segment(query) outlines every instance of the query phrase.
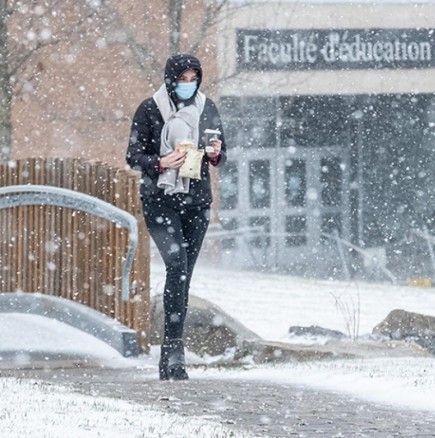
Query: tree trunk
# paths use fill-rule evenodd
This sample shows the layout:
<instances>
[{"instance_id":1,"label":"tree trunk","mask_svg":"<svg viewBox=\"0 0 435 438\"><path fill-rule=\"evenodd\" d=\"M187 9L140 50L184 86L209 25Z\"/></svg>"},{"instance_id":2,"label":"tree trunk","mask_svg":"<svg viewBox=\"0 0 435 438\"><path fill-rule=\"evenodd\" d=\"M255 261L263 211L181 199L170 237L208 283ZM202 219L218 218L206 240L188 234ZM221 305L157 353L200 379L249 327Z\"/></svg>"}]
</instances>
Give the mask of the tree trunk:
<instances>
[{"instance_id":1,"label":"tree trunk","mask_svg":"<svg viewBox=\"0 0 435 438\"><path fill-rule=\"evenodd\" d=\"M182 11L184 3L184 0L169 0L168 6L169 30L169 43L170 55L180 51L180 39L181 23Z\"/></svg>"},{"instance_id":2,"label":"tree trunk","mask_svg":"<svg viewBox=\"0 0 435 438\"><path fill-rule=\"evenodd\" d=\"M11 131L12 127L11 118L11 101L12 97L11 84L8 63L9 56L7 23L8 19L8 14L6 10L7 2L6 0L0 0L0 163L8 161L11 156Z\"/></svg>"}]
</instances>

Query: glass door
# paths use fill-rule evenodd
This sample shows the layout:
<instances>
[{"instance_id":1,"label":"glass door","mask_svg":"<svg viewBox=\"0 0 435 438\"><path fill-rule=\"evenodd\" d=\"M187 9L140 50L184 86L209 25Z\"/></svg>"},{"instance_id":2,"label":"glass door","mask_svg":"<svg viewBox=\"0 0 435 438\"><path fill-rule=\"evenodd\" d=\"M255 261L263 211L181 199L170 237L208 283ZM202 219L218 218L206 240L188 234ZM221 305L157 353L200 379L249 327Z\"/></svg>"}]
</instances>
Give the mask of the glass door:
<instances>
[{"instance_id":1,"label":"glass door","mask_svg":"<svg viewBox=\"0 0 435 438\"><path fill-rule=\"evenodd\" d=\"M276 214L276 162L275 149L238 149L230 150L227 165L220 169L221 221L222 225L230 237L222 242L226 260L234 266L274 266L276 262L275 251L276 244L271 234L277 223Z\"/></svg>"},{"instance_id":2,"label":"glass door","mask_svg":"<svg viewBox=\"0 0 435 438\"><path fill-rule=\"evenodd\" d=\"M303 267L321 257L325 261L337 259L337 248L334 238L338 235L349 241L349 210L348 179L349 169L347 151L342 148L311 148L305 147L284 149L234 149L230 151L228 163L220 170L221 220L225 233L222 243L224 265L244 267L280 267L284 268L299 264Z\"/></svg>"},{"instance_id":3,"label":"glass door","mask_svg":"<svg viewBox=\"0 0 435 438\"><path fill-rule=\"evenodd\" d=\"M280 220L277 226L278 235L282 236L278 243L278 265L287 266L300 263L302 265L329 256L334 258L337 253L336 246L334 239L337 235L347 240L349 239L349 215L348 182L349 165L346 152L341 148L292 148L280 151L277 166L278 179L277 184L278 191L277 201Z\"/></svg>"}]
</instances>

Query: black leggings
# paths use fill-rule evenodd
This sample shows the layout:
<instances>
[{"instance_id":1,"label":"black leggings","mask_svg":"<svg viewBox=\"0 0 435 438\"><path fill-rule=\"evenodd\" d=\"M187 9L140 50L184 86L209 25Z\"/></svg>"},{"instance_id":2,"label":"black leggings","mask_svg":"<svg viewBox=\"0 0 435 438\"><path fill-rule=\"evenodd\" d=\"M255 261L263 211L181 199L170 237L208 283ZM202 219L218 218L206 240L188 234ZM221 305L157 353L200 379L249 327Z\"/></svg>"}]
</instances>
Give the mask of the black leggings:
<instances>
[{"instance_id":1,"label":"black leggings","mask_svg":"<svg viewBox=\"0 0 435 438\"><path fill-rule=\"evenodd\" d=\"M162 257L166 267L166 280L164 292L164 310L165 314L164 333L164 340L182 338L185 317L187 311L190 281L209 223L209 208L190 208L182 210L174 209L170 207L144 201L143 206L145 221L150 234L154 241Z\"/></svg>"}]
</instances>

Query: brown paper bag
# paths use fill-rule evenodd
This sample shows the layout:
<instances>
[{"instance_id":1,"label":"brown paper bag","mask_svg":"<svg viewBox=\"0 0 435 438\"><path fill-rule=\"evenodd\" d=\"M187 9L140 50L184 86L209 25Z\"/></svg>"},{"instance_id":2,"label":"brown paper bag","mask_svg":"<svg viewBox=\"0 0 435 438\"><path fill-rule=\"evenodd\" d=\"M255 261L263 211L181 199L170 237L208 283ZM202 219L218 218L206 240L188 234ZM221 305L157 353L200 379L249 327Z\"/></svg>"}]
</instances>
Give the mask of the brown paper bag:
<instances>
[{"instance_id":1,"label":"brown paper bag","mask_svg":"<svg viewBox=\"0 0 435 438\"><path fill-rule=\"evenodd\" d=\"M188 142L181 142L177 147L177 151L182 152L187 152L185 163L180 167L179 172L179 176L184 177L195 179L201 179L201 167L204 151L196 149L195 144Z\"/></svg>"}]
</instances>

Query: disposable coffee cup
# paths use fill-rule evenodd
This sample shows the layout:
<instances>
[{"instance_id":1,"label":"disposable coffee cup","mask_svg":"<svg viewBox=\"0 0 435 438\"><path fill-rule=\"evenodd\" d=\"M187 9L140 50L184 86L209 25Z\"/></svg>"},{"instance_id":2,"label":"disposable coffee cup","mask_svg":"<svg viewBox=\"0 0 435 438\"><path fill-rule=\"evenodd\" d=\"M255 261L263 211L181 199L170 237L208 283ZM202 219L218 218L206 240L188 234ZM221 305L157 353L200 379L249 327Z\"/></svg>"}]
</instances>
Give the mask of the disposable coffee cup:
<instances>
[{"instance_id":1,"label":"disposable coffee cup","mask_svg":"<svg viewBox=\"0 0 435 438\"><path fill-rule=\"evenodd\" d=\"M210 129L206 129L204 132L205 136L205 151L208 152L214 152L214 148L212 144L213 141L218 140L221 134L221 131L217 129L215 130Z\"/></svg>"}]
</instances>

